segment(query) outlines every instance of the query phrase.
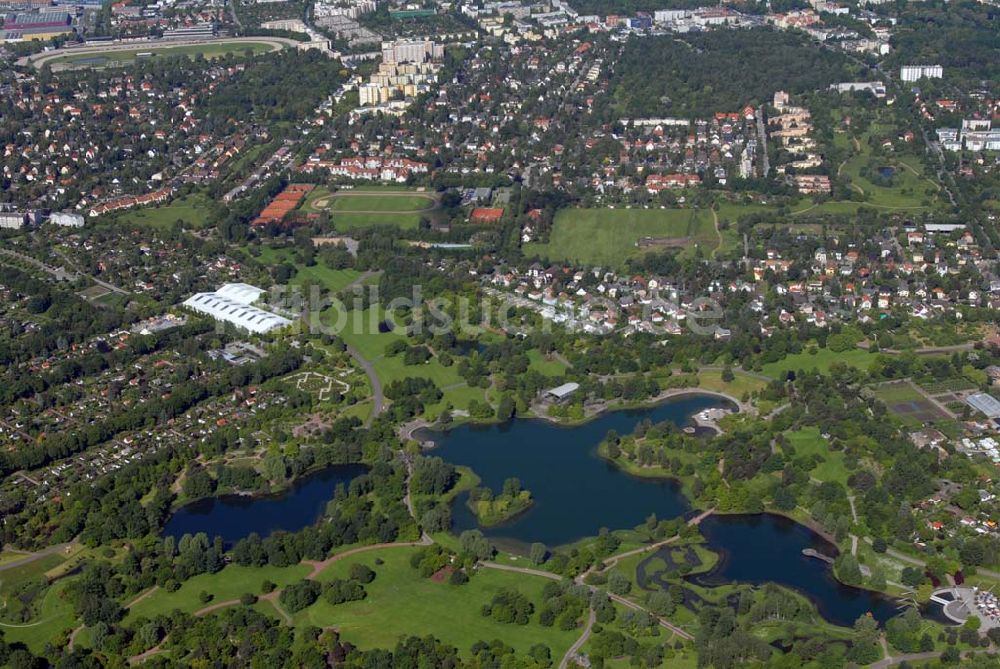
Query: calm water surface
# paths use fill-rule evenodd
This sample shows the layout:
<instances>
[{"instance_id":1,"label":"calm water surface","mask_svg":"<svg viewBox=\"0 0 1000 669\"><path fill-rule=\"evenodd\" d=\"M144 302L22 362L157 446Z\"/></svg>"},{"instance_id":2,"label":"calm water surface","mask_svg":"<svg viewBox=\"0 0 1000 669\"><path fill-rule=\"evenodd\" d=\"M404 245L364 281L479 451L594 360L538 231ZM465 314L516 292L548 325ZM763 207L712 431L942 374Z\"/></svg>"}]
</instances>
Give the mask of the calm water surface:
<instances>
[{"instance_id":1,"label":"calm water surface","mask_svg":"<svg viewBox=\"0 0 1000 669\"><path fill-rule=\"evenodd\" d=\"M655 423L669 421L681 426L690 424L690 417L706 408L731 405L723 399L702 395L690 395L676 398L652 408L607 413L579 427L563 427L538 419L515 420L502 425L484 426L464 425L446 433L435 433L430 436L438 446L431 453L453 463L470 467L481 477L483 484L499 492L506 478L515 477L533 494L534 503L529 510L504 525L482 530L486 534L506 545L523 545L538 541L554 547L597 534L601 528L624 529L639 525L653 512L662 520L685 514L690 508L674 480L632 477L596 455L597 447L611 429L623 435L631 433L639 422L648 419ZM465 503L465 495L455 501L452 524L457 532L478 527L475 517Z\"/></svg>"},{"instance_id":2,"label":"calm water surface","mask_svg":"<svg viewBox=\"0 0 1000 669\"><path fill-rule=\"evenodd\" d=\"M488 487L498 491L506 478L516 477L531 491L536 502L528 511L504 525L481 530L503 547L522 549L535 540L553 547L597 534L601 528L626 529L641 524L651 512L663 520L685 514L691 509L675 481L632 477L596 455L597 446L609 430L628 435L642 419L688 426L692 416L705 408L728 405L723 399L693 394L649 409L608 413L582 426L568 428L537 420L517 420L501 426L461 426L449 432L430 435L439 446L432 453L450 462L471 467ZM837 549L807 527L773 514L709 517L701 526L710 548L721 555L719 564L710 572L691 579L706 587L734 582L757 584L773 582L799 591L816 604L821 615L832 623L849 626L860 616L869 612L882 623L899 612L892 599L836 582L827 563L802 555L802 549L811 547L833 557ZM453 529L457 532L478 527L474 514L467 508L465 495L458 497L453 508Z\"/></svg>"},{"instance_id":3,"label":"calm water surface","mask_svg":"<svg viewBox=\"0 0 1000 669\"><path fill-rule=\"evenodd\" d=\"M351 480L368 471L366 465L348 464L327 467L296 481L286 492L267 496L246 496L232 495L202 499L182 507L170 517L163 531L163 536L172 536L178 539L185 534L206 533L209 537L222 536L227 547L254 532L265 537L277 531L293 532L318 522L339 483L348 484Z\"/></svg>"},{"instance_id":4,"label":"calm water surface","mask_svg":"<svg viewBox=\"0 0 1000 669\"><path fill-rule=\"evenodd\" d=\"M833 577L830 566L821 560L803 555L801 550L811 548L831 557L837 556L837 549L814 531L792 520L772 514L711 516L701 523L702 534L706 537L710 549L720 554L720 562L708 573L691 577L692 581L702 585L713 586L734 582L757 584L772 582L797 590L815 603L821 615L828 621L850 627L857 618L869 612L881 623L899 613L898 604L888 598L872 592L844 585Z\"/></svg>"}]
</instances>

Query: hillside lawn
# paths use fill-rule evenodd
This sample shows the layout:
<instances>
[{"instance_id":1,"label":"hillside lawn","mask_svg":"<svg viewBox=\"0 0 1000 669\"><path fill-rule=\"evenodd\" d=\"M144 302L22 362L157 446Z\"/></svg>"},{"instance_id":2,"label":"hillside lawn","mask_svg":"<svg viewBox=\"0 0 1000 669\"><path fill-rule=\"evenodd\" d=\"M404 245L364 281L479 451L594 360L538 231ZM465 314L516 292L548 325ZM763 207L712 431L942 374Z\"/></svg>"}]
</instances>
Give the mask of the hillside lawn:
<instances>
[{"instance_id":1,"label":"hillside lawn","mask_svg":"<svg viewBox=\"0 0 1000 669\"><path fill-rule=\"evenodd\" d=\"M786 432L785 437L794 448L796 457L811 455L818 455L824 460L810 472L811 476L822 482L833 481L846 486L848 475L844 462L845 456L842 451L832 451L829 447L829 442L824 439L818 427L808 427L795 431Z\"/></svg>"},{"instance_id":2,"label":"hillside lawn","mask_svg":"<svg viewBox=\"0 0 1000 669\"><path fill-rule=\"evenodd\" d=\"M24 624L4 615L8 608L14 609L15 605L14 596L17 589L29 582L47 579L47 573L65 563L65 558L59 554L51 554L32 561L24 565L0 572L0 630L7 642L24 642L30 649L41 652L45 642L54 638L66 628L74 626L74 618L70 605L60 596L68 581L61 580L46 588L37 607L39 614Z\"/></svg>"},{"instance_id":3,"label":"hillside lawn","mask_svg":"<svg viewBox=\"0 0 1000 669\"><path fill-rule=\"evenodd\" d=\"M42 597L38 615L33 621L23 624L0 622L0 632L7 643L22 642L31 650L37 653L43 652L46 642L58 643L60 637L67 634L78 624L70 603L63 598L63 590L71 583L67 580L60 580L48 588Z\"/></svg>"},{"instance_id":4,"label":"hillside lawn","mask_svg":"<svg viewBox=\"0 0 1000 669\"><path fill-rule=\"evenodd\" d=\"M310 571L310 567L303 565L295 565L287 567L247 567L231 564L215 574L199 574L184 582L178 590L172 593L163 588L159 588L151 595L130 608L125 619L125 624L130 624L140 617L151 617L158 614L167 614L176 609L190 613L211 605L225 601L237 599L245 593L261 594L261 587L264 580L269 580L281 586L296 582L305 577ZM201 602L199 596L202 591L212 594L214 598L207 604Z\"/></svg>"},{"instance_id":5,"label":"hillside lawn","mask_svg":"<svg viewBox=\"0 0 1000 669\"><path fill-rule=\"evenodd\" d=\"M296 625L313 625L321 628L333 626L347 639L363 648L392 648L401 636L414 635L422 636L433 635L445 643L454 645L467 658L474 642L501 639L521 653L527 653L534 644L542 643L550 647L554 659L558 660L580 634L580 630L561 631L555 627L545 628L537 622L542 590L548 579L521 574L481 568L466 585L458 586L421 577L408 563L417 548L393 548L375 550L351 556L330 565L318 578L323 581L347 577L351 564L362 563L376 571L375 581L365 586L367 597L363 600L334 606L321 599L312 606L294 615ZM527 625L499 624L481 615L480 608L491 601L494 594L505 587L517 589L535 604L535 612ZM385 564L375 565L376 558L381 559Z\"/></svg>"},{"instance_id":6,"label":"hillside lawn","mask_svg":"<svg viewBox=\"0 0 1000 669\"><path fill-rule=\"evenodd\" d=\"M535 242L524 244L525 255L542 257L550 260L602 266L622 267L628 258L651 251L675 248L691 250L700 245L707 255L718 246L711 212L691 209L607 209L562 209L556 216L548 243ZM672 240L677 246L659 245L641 248L636 243L644 237Z\"/></svg>"},{"instance_id":7,"label":"hillside lawn","mask_svg":"<svg viewBox=\"0 0 1000 669\"><path fill-rule=\"evenodd\" d=\"M709 390L726 394L739 399L745 394L761 390L768 384L763 380L745 373L738 369L733 369L734 379L728 382L722 380L722 370L715 370L701 369L696 372L699 380L698 388Z\"/></svg>"}]
</instances>

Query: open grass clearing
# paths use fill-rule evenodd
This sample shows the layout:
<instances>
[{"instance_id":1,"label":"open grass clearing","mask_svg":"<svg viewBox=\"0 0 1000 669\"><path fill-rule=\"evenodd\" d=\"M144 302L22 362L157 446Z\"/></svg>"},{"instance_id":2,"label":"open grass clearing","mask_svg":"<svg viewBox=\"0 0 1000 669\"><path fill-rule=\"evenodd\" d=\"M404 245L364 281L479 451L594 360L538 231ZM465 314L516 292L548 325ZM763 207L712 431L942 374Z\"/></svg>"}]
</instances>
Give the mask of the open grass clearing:
<instances>
[{"instance_id":1,"label":"open grass clearing","mask_svg":"<svg viewBox=\"0 0 1000 669\"><path fill-rule=\"evenodd\" d=\"M485 388L470 388L458 373L456 364L446 367L434 356L424 364L412 365L405 364L403 355L387 356L386 349L392 342L407 338L400 332L392 331L380 332L380 324L387 322L384 312L368 309L363 311L352 311L347 313L340 335L346 342L356 348L363 357L372 363L383 386L387 386L394 381L409 377L430 379L443 391L444 397L441 403L427 408L427 418L436 418L448 403L457 409L464 410L468 408L472 400L485 401ZM335 317L329 309L323 316L323 324L332 324Z\"/></svg>"},{"instance_id":2,"label":"open grass clearing","mask_svg":"<svg viewBox=\"0 0 1000 669\"><path fill-rule=\"evenodd\" d=\"M129 224L162 228L166 228L178 221L186 228L200 229L207 225L212 209L216 206L206 197L199 194L192 194L175 200L169 203L158 206L132 209L121 213L112 214L110 218Z\"/></svg>"},{"instance_id":3,"label":"open grass clearing","mask_svg":"<svg viewBox=\"0 0 1000 669\"><path fill-rule=\"evenodd\" d=\"M232 564L215 574L199 574L184 582L178 590L170 593L162 587L130 609L125 619L126 625L141 617L151 617L157 614L165 614L177 609L190 613L209 605L239 598L242 594L249 593L260 594L262 583L267 580L282 586L301 580L311 571L307 565L296 565L288 567L248 567ZM204 591L214 596L207 605L200 600L200 593Z\"/></svg>"},{"instance_id":4,"label":"open grass clearing","mask_svg":"<svg viewBox=\"0 0 1000 669\"><path fill-rule=\"evenodd\" d=\"M822 373L828 374L832 365L836 363L841 363L858 369L865 370L876 360L877 354L860 349L838 352L823 347L814 353L807 351L787 356L781 360L763 365L762 373L769 377L784 379L789 372L817 370Z\"/></svg>"},{"instance_id":5,"label":"open grass clearing","mask_svg":"<svg viewBox=\"0 0 1000 669\"><path fill-rule=\"evenodd\" d=\"M628 258L651 251L673 248L689 251L700 246L707 255L719 245L710 211L687 209L606 209L564 209L557 213L548 243L533 242L525 245L525 253L559 261L615 267L622 267Z\"/></svg>"},{"instance_id":6,"label":"open grass clearing","mask_svg":"<svg viewBox=\"0 0 1000 669\"><path fill-rule=\"evenodd\" d=\"M794 450L796 457L811 456L818 456L823 460L809 472L812 477L823 482L831 481L846 485L849 474L845 465L845 454L841 451L834 451L830 449L829 441L823 437L818 427L808 427L794 431L786 432L785 437Z\"/></svg>"},{"instance_id":7,"label":"open grass clearing","mask_svg":"<svg viewBox=\"0 0 1000 669\"><path fill-rule=\"evenodd\" d=\"M325 265L318 259L315 265L307 266L297 261L293 249L262 246L257 261L265 265L274 266L284 263L294 266L297 273L289 280L289 284L299 286L309 283L313 283L321 285L333 293L341 291L361 276L361 272L351 269L333 269Z\"/></svg>"}]
</instances>

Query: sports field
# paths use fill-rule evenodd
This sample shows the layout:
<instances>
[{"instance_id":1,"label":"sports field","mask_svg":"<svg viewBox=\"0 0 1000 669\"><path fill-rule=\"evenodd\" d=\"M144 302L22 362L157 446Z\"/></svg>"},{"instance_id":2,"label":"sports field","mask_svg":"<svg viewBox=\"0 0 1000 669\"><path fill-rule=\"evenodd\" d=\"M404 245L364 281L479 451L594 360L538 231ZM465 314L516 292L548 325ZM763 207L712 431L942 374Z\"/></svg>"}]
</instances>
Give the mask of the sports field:
<instances>
[{"instance_id":1,"label":"sports field","mask_svg":"<svg viewBox=\"0 0 1000 669\"><path fill-rule=\"evenodd\" d=\"M671 248L691 250L698 246L702 247L707 255L719 245L710 211L684 209L610 209L564 209L557 213L548 243L530 243L525 245L525 253L546 258L550 260L619 267L630 257L646 252Z\"/></svg>"},{"instance_id":2,"label":"sports field","mask_svg":"<svg viewBox=\"0 0 1000 669\"><path fill-rule=\"evenodd\" d=\"M325 189L316 189L307 199L303 206L304 210L310 212L326 211L330 212L335 228L341 231L378 225L396 225L405 229L416 228L422 215L427 216L436 209L438 205L436 194L393 188L370 187L339 191L332 193Z\"/></svg>"},{"instance_id":3,"label":"sports field","mask_svg":"<svg viewBox=\"0 0 1000 669\"><path fill-rule=\"evenodd\" d=\"M120 67L133 64L139 57L148 58L184 56L192 58L200 55L208 59L216 58L233 54L242 55L249 52L253 55L277 50L277 46L263 42L221 42L168 46L153 45L124 50L105 51L103 52L87 49L83 52L62 55L46 60L46 63L54 67L62 66L71 67Z\"/></svg>"}]
</instances>

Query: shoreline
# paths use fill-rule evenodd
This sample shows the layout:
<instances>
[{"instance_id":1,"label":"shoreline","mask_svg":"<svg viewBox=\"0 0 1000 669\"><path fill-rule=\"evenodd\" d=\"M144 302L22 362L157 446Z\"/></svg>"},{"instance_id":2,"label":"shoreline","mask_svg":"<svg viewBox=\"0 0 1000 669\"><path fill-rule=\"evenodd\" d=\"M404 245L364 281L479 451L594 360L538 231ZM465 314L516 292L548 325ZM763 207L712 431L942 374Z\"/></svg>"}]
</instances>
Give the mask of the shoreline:
<instances>
[{"instance_id":1,"label":"shoreline","mask_svg":"<svg viewBox=\"0 0 1000 669\"><path fill-rule=\"evenodd\" d=\"M675 388L666 390L651 399L636 403L629 403L612 406L605 406L579 420L569 420L536 413L515 417L510 420L536 420L543 421L555 426L570 429L580 427L607 414L622 411L639 411L655 409L671 400L700 395L717 398L728 402L735 407L734 414L752 414L753 410L752 406L744 403L732 396L718 391L696 388ZM422 438L417 434L422 430L430 430L446 433L458 427L466 425L487 427L502 424L506 421L490 420L478 421L472 420L453 423L443 429L424 419L417 419L400 427L399 436L403 441L410 440L418 441L422 449L431 450L437 446L433 440ZM716 425L701 425L696 419L696 413L689 417L695 425L721 431Z\"/></svg>"},{"instance_id":2,"label":"shoreline","mask_svg":"<svg viewBox=\"0 0 1000 669\"><path fill-rule=\"evenodd\" d=\"M296 487L302 485L312 478L331 468L340 467L365 467L369 472L372 466L362 462L354 462L350 463L333 463L325 465L314 465L299 475L286 481L284 486L266 491L237 491L223 492L219 494L208 495L186 500L172 505L164 525L164 529L172 517L181 510L196 504L209 502L214 503L239 500L246 501L260 501L269 499L278 500L293 492Z\"/></svg>"}]
</instances>

